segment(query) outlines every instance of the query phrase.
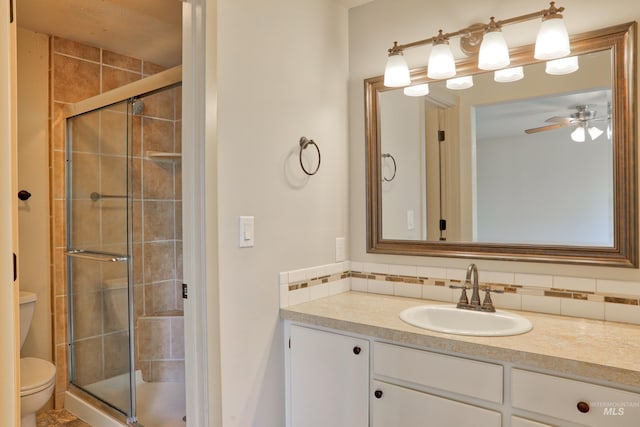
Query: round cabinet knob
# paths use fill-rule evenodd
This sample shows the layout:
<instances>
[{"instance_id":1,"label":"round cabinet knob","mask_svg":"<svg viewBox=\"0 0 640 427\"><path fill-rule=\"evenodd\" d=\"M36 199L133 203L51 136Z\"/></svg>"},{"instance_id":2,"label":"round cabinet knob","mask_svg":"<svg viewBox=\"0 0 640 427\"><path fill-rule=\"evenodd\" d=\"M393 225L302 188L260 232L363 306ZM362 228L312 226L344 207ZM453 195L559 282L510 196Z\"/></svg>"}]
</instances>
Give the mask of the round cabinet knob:
<instances>
[{"instance_id":1,"label":"round cabinet knob","mask_svg":"<svg viewBox=\"0 0 640 427\"><path fill-rule=\"evenodd\" d=\"M588 413L590 409L590 407L588 403L583 401L579 401L581 402L578 402L576 406L577 406L578 411L582 413Z\"/></svg>"},{"instance_id":2,"label":"round cabinet knob","mask_svg":"<svg viewBox=\"0 0 640 427\"><path fill-rule=\"evenodd\" d=\"M374 392L374 396L379 399L383 396L383 391L381 390L377 390Z\"/></svg>"},{"instance_id":3,"label":"round cabinet knob","mask_svg":"<svg viewBox=\"0 0 640 427\"><path fill-rule=\"evenodd\" d=\"M361 353L361 348L359 346L355 346L354 348L353 346L353 353L357 355Z\"/></svg>"},{"instance_id":4,"label":"round cabinet knob","mask_svg":"<svg viewBox=\"0 0 640 427\"><path fill-rule=\"evenodd\" d=\"M18 193L18 198L23 201L24 201L28 200L31 196L31 193L25 190L20 190Z\"/></svg>"}]
</instances>

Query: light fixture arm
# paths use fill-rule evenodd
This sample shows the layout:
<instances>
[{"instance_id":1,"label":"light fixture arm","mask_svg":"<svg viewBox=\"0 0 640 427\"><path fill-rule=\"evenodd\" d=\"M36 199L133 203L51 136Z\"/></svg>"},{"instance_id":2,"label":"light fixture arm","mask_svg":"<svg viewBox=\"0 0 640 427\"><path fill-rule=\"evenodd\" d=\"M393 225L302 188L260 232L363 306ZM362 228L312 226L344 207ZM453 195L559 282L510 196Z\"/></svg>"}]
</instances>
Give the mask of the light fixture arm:
<instances>
[{"instance_id":1,"label":"light fixture arm","mask_svg":"<svg viewBox=\"0 0 640 427\"><path fill-rule=\"evenodd\" d=\"M565 7L556 7L554 1L552 1L549 8L526 14L502 20L496 21L492 17L489 24L481 26L477 24L471 25L457 31L449 33L444 33L439 29L439 35L405 44L399 44L395 40L393 47L387 50L390 55L399 53L410 48L431 44L438 40L445 40L460 36L467 36L480 31L486 31L494 26L499 28L503 26L527 21L539 18L547 19L551 17L561 17L560 13L564 11Z\"/></svg>"}]
</instances>

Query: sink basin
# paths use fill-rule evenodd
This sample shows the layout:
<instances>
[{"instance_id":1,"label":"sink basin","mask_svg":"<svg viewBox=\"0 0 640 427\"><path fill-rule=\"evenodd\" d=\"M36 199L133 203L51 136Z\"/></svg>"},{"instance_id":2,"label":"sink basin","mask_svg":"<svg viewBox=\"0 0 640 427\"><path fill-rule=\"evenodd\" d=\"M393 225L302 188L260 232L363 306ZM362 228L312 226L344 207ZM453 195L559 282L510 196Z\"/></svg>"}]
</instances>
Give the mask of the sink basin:
<instances>
[{"instance_id":1,"label":"sink basin","mask_svg":"<svg viewBox=\"0 0 640 427\"><path fill-rule=\"evenodd\" d=\"M399 314L402 320L414 326L438 332L453 334L475 336L506 336L526 333L532 329L532 323L523 316L498 309L495 313L459 309L452 305L423 305L404 310Z\"/></svg>"}]
</instances>

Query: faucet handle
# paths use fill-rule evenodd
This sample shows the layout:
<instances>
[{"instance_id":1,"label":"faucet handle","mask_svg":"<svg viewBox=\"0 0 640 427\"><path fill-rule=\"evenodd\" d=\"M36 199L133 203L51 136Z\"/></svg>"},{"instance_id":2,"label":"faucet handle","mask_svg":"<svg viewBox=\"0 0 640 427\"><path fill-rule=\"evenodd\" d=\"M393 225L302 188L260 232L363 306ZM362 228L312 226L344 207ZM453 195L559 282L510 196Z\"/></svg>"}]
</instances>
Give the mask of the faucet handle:
<instances>
[{"instance_id":1,"label":"faucet handle","mask_svg":"<svg viewBox=\"0 0 640 427\"><path fill-rule=\"evenodd\" d=\"M486 287L485 289L484 287L485 295L482 304L481 308L483 311L494 312L495 312L495 306L494 306L490 296L491 293L497 293L501 294L505 292L503 290L491 289L490 287Z\"/></svg>"},{"instance_id":2,"label":"faucet handle","mask_svg":"<svg viewBox=\"0 0 640 427\"><path fill-rule=\"evenodd\" d=\"M462 291L457 306L459 308L464 305L464 306L468 306L469 305L469 301L466 292L467 289L470 289L465 285L450 285L448 286L452 289L461 289Z\"/></svg>"}]
</instances>

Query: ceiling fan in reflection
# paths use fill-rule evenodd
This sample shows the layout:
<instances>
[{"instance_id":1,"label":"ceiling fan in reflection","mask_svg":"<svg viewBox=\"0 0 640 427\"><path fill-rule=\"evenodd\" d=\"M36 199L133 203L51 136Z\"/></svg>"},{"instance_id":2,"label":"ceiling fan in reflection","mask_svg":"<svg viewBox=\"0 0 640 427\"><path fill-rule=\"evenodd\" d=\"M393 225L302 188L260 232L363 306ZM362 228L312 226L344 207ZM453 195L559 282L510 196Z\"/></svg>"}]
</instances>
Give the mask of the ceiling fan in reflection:
<instances>
[{"instance_id":1,"label":"ceiling fan in reflection","mask_svg":"<svg viewBox=\"0 0 640 427\"><path fill-rule=\"evenodd\" d=\"M597 121L608 121L610 117L596 117L596 110L589 110L590 105L575 105L576 112L565 117L561 116L555 116L545 120L549 125L534 128L526 129L525 133L530 134L557 129L573 125L574 129L571 133L571 139L576 142L585 142L587 133L592 141L598 138L605 132L591 123ZM610 140L610 126L608 123L607 128L607 136Z\"/></svg>"}]
</instances>

